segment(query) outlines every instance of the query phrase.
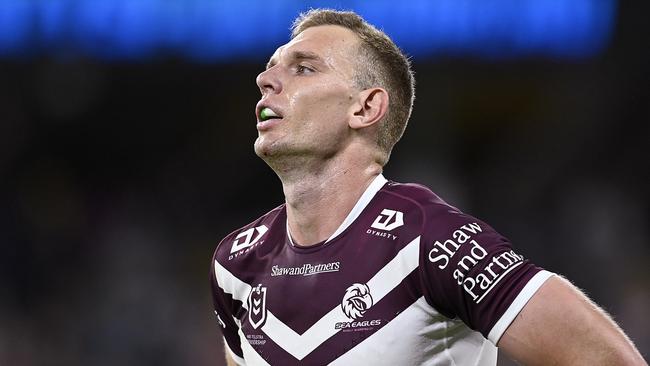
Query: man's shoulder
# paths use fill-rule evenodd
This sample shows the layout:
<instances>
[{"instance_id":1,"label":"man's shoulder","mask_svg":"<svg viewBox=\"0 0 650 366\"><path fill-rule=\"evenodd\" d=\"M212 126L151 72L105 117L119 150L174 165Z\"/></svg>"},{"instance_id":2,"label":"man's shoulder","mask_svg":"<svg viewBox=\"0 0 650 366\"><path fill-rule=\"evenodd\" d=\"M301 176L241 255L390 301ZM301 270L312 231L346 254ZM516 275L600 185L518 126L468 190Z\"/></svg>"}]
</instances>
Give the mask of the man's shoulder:
<instances>
[{"instance_id":1,"label":"man's shoulder","mask_svg":"<svg viewBox=\"0 0 650 366\"><path fill-rule=\"evenodd\" d=\"M282 204L251 222L231 232L222 239L217 246L214 252L213 259L223 263L236 257L244 255L249 252L258 245L262 244L272 229L286 225L285 215L285 205Z\"/></svg>"},{"instance_id":2,"label":"man's shoulder","mask_svg":"<svg viewBox=\"0 0 650 366\"><path fill-rule=\"evenodd\" d=\"M384 187L382 191L388 195L385 200L393 201L397 205L406 208L413 219L412 222L419 228L418 231L426 235L445 235L458 226L476 221L477 219L463 212L445 201L439 196L427 187L421 184L413 183L400 183L389 181Z\"/></svg>"},{"instance_id":3,"label":"man's shoulder","mask_svg":"<svg viewBox=\"0 0 650 366\"><path fill-rule=\"evenodd\" d=\"M446 202L429 188L421 184L415 183L400 183L389 180L382 190L385 193L393 197L392 199L400 200L408 202L415 206L422 211L423 216L428 217L435 215L447 213L459 213L460 211L455 207Z\"/></svg>"}]
</instances>

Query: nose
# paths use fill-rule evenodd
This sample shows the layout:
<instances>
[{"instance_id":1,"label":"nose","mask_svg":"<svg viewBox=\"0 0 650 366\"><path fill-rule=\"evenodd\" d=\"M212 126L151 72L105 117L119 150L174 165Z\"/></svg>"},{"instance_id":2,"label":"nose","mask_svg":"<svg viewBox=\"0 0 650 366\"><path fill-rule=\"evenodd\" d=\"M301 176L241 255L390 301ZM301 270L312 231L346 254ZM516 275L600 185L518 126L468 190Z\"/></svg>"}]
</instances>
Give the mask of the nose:
<instances>
[{"instance_id":1,"label":"nose","mask_svg":"<svg viewBox=\"0 0 650 366\"><path fill-rule=\"evenodd\" d=\"M262 95L273 93L278 94L282 89L282 85L276 71L274 70L275 66L267 69L258 75L256 79L256 83L261 91Z\"/></svg>"}]
</instances>

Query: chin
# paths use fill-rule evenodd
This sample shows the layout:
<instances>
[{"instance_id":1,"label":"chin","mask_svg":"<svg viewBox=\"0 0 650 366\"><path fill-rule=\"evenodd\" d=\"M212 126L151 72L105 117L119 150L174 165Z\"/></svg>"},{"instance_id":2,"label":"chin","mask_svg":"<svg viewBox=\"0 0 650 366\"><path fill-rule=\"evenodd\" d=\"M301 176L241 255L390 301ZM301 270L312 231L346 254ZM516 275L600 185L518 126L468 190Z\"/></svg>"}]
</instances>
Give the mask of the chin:
<instances>
[{"instance_id":1,"label":"chin","mask_svg":"<svg viewBox=\"0 0 650 366\"><path fill-rule=\"evenodd\" d=\"M269 158L277 154L279 149L275 144L271 143L262 137L258 137L254 144L254 150L256 154L262 159Z\"/></svg>"}]
</instances>

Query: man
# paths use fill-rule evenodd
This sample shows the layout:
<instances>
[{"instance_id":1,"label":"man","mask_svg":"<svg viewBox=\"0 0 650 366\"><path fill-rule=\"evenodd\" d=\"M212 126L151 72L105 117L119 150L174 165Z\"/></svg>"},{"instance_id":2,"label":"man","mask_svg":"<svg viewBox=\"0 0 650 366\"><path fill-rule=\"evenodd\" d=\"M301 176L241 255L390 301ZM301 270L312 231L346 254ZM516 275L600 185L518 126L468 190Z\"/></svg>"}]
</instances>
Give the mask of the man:
<instances>
[{"instance_id":1,"label":"man","mask_svg":"<svg viewBox=\"0 0 650 366\"><path fill-rule=\"evenodd\" d=\"M254 151L279 175L287 202L224 238L214 253L211 275L215 311L225 339L228 363L254 365L329 364L348 365L496 365L497 346L524 364L645 365L643 358L614 322L567 281L539 268L513 251L508 241L484 223L447 204L425 187L387 181L381 173L410 116L414 95L414 82L408 61L388 37L351 12L312 10L295 20L291 41L277 49L257 81L262 97L256 108L258 136Z\"/></svg>"}]
</instances>

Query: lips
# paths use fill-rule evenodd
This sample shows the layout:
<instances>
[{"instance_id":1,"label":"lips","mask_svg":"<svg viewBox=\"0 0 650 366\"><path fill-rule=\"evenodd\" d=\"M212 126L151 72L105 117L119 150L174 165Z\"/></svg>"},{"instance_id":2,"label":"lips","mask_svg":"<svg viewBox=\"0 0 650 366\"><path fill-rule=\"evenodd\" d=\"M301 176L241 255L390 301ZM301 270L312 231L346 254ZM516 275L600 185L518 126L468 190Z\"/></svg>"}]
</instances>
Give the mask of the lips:
<instances>
[{"instance_id":1,"label":"lips","mask_svg":"<svg viewBox=\"0 0 650 366\"><path fill-rule=\"evenodd\" d=\"M272 109L268 107L264 107L259 114L259 120L263 122L264 121L271 119L277 118L281 118L278 113L277 113Z\"/></svg>"},{"instance_id":2,"label":"lips","mask_svg":"<svg viewBox=\"0 0 650 366\"><path fill-rule=\"evenodd\" d=\"M270 129L274 126L280 123L284 117L280 108L268 104L264 101L260 101L256 107L256 111L257 129L260 131L265 131Z\"/></svg>"},{"instance_id":3,"label":"lips","mask_svg":"<svg viewBox=\"0 0 650 366\"><path fill-rule=\"evenodd\" d=\"M271 104L268 100L264 99L259 101L256 106L255 111L256 119L258 123L266 121L273 118L283 118L282 110L276 106Z\"/></svg>"}]
</instances>

